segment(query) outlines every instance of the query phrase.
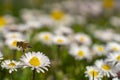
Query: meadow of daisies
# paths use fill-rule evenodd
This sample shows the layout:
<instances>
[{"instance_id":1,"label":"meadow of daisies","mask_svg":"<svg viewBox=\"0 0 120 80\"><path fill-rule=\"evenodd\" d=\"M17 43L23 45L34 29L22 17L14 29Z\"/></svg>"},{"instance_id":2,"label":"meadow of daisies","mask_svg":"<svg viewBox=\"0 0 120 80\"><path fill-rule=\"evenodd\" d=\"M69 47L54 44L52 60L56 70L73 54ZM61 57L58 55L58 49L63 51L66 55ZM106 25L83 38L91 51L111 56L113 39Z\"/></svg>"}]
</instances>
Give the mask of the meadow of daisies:
<instances>
[{"instance_id":1,"label":"meadow of daisies","mask_svg":"<svg viewBox=\"0 0 120 80\"><path fill-rule=\"evenodd\" d=\"M119 80L120 74L120 13L120 9L119 2L112 0L96 0L86 1L88 0L82 1L71 1L67 0L69 1L54 2L50 5L47 3L43 5L42 9L36 8L22 8L19 10L16 10L20 13L16 15L10 13L0 15L0 80ZM23 42L19 45L18 42Z\"/></svg>"}]
</instances>

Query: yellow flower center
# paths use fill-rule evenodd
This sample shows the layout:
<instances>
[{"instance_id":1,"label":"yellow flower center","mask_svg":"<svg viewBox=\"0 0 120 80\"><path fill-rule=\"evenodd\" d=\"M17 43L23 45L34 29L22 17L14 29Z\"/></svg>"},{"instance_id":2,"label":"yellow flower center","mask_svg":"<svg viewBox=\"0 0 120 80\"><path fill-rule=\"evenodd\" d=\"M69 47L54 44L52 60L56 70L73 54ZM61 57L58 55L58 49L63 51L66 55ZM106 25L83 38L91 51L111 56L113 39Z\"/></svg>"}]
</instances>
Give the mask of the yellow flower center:
<instances>
[{"instance_id":1,"label":"yellow flower center","mask_svg":"<svg viewBox=\"0 0 120 80\"><path fill-rule=\"evenodd\" d=\"M64 13L62 11L58 11L56 10L52 12L51 15L53 18L53 19L57 20L61 20L64 16Z\"/></svg>"},{"instance_id":2,"label":"yellow flower center","mask_svg":"<svg viewBox=\"0 0 120 80\"><path fill-rule=\"evenodd\" d=\"M50 38L48 35L45 35L44 38L47 42Z\"/></svg>"},{"instance_id":3,"label":"yellow flower center","mask_svg":"<svg viewBox=\"0 0 120 80\"><path fill-rule=\"evenodd\" d=\"M17 40L15 40L12 42L12 46L15 46L16 48L17 44Z\"/></svg>"},{"instance_id":4,"label":"yellow flower center","mask_svg":"<svg viewBox=\"0 0 120 80\"><path fill-rule=\"evenodd\" d=\"M84 37L80 37L79 41L80 40L82 42L86 41L85 40L85 38Z\"/></svg>"},{"instance_id":5,"label":"yellow flower center","mask_svg":"<svg viewBox=\"0 0 120 80\"><path fill-rule=\"evenodd\" d=\"M57 42L61 43L65 41L63 39L59 39L58 38Z\"/></svg>"},{"instance_id":6,"label":"yellow flower center","mask_svg":"<svg viewBox=\"0 0 120 80\"><path fill-rule=\"evenodd\" d=\"M102 52L104 49L102 46L99 46L98 49L98 51Z\"/></svg>"},{"instance_id":7,"label":"yellow flower center","mask_svg":"<svg viewBox=\"0 0 120 80\"><path fill-rule=\"evenodd\" d=\"M104 0L103 2L103 6L106 8L113 8L114 4L114 0Z\"/></svg>"},{"instance_id":8,"label":"yellow flower center","mask_svg":"<svg viewBox=\"0 0 120 80\"><path fill-rule=\"evenodd\" d=\"M115 51L118 51L120 49L117 47L113 47L114 52Z\"/></svg>"},{"instance_id":9,"label":"yellow flower center","mask_svg":"<svg viewBox=\"0 0 120 80\"><path fill-rule=\"evenodd\" d=\"M40 60L36 57L32 57L29 62L32 66L39 66L41 64Z\"/></svg>"},{"instance_id":10,"label":"yellow flower center","mask_svg":"<svg viewBox=\"0 0 120 80\"><path fill-rule=\"evenodd\" d=\"M80 50L78 52L78 56L83 57L84 55L84 51Z\"/></svg>"},{"instance_id":11,"label":"yellow flower center","mask_svg":"<svg viewBox=\"0 0 120 80\"><path fill-rule=\"evenodd\" d=\"M94 70L92 70L88 73L92 76L97 77L98 75L98 71Z\"/></svg>"},{"instance_id":12,"label":"yellow flower center","mask_svg":"<svg viewBox=\"0 0 120 80\"><path fill-rule=\"evenodd\" d=\"M120 60L120 55L118 55L117 58L117 60Z\"/></svg>"},{"instance_id":13,"label":"yellow flower center","mask_svg":"<svg viewBox=\"0 0 120 80\"><path fill-rule=\"evenodd\" d=\"M0 27L3 27L6 23L6 21L4 17L0 17Z\"/></svg>"},{"instance_id":14,"label":"yellow flower center","mask_svg":"<svg viewBox=\"0 0 120 80\"><path fill-rule=\"evenodd\" d=\"M15 63L11 62L11 63L7 65L10 67L15 67L17 65Z\"/></svg>"},{"instance_id":15,"label":"yellow flower center","mask_svg":"<svg viewBox=\"0 0 120 80\"><path fill-rule=\"evenodd\" d=\"M109 65L105 64L102 66L102 69L106 70L110 70L111 68Z\"/></svg>"}]
</instances>

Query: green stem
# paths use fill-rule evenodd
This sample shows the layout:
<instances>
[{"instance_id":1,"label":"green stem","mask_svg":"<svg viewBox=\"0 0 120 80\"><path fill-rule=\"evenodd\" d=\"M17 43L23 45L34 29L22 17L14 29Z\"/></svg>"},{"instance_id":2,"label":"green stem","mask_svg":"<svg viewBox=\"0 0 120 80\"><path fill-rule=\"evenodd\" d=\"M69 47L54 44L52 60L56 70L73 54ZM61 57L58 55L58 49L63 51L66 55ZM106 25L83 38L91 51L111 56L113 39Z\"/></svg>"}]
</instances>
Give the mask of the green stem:
<instances>
[{"instance_id":1,"label":"green stem","mask_svg":"<svg viewBox=\"0 0 120 80\"><path fill-rule=\"evenodd\" d=\"M12 73L10 73L10 80L12 80Z\"/></svg>"},{"instance_id":2,"label":"green stem","mask_svg":"<svg viewBox=\"0 0 120 80\"><path fill-rule=\"evenodd\" d=\"M32 80L35 80L35 75L36 69L33 70L33 75Z\"/></svg>"},{"instance_id":3,"label":"green stem","mask_svg":"<svg viewBox=\"0 0 120 80\"><path fill-rule=\"evenodd\" d=\"M17 50L15 48L13 51L13 59L16 60Z\"/></svg>"}]
</instances>

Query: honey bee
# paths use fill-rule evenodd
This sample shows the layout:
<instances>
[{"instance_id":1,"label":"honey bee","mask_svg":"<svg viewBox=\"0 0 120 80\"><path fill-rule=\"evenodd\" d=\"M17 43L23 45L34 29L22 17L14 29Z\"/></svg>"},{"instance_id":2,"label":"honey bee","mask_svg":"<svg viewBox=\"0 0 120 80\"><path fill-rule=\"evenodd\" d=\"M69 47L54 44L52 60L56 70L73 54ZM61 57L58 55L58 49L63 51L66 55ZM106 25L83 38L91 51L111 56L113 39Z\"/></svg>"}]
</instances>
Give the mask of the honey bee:
<instances>
[{"instance_id":1,"label":"honey bee","mask_svg":"<svg viewBox=\"0 0 120 80\"><path fill-rule=\"evenodd\" d=\"M30 44L22 41L18 41L16 45L17 45L18 48L22 48L23 52L25 52L27 48L33 48L29 45Z\"/></svg>"}]
</instances>

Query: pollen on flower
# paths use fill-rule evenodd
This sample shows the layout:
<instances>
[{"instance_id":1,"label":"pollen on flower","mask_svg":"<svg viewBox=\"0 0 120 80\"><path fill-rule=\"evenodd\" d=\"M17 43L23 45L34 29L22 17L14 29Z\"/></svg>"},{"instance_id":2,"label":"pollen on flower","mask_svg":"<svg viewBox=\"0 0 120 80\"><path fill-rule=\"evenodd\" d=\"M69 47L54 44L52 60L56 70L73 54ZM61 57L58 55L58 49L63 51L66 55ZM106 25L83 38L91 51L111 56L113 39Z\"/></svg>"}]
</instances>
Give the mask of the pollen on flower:
<instances>
[{"instance_id":1,"label":"pollen on flower","mask_svg":"<svg viewBox=\"0 0 120 80\"><path fill-rule=\"evenodd\" d=\"M80 40L82 42L86 41L85 40L85 38L84 37L80 37L79 41Z\"/></svg>"},{"instance_id":2,"label":"pollen on flower","mask_svg":"<svg viewBox=\"0 0 120 80\"><path fill-rule=\"evenodd\" d=\"M110 70L111 68L109 65L105 64L102 66L102 69L106 70Z\"/></svg>"},{"instance_id":3,"label":"pollen on flower","mask_svg":"<svg viewBox=\"0 0 120 80\"><path fill-rule=\"evenodd\" d=\"M47 34L46 36L45 34L44 39L48 41L50 38Z\"/></svg>"},{"instance_id":4,"label":"pollen on flower","mask_svg":"<svg viewBox=\"0 0 120 80\"><path fill-rule=\"evenodd\" d=\"M16 40L12 42L12 45L16 47L17 45L17 40Z\"/></svg>"},{"instance_id":5,"label":"pollen on flower","mask_svg":"<svg viewBox=\"0 0 120 80\"><path fill-rule=\"evenodd\" d=\"M59 39L58 38L57 42L61 43L65 41L61 39Z\"/></svg>"},{"instance_id":6,"label":"pollen on flower","mask_svg":"<svg viewBox=\"0 0 120 80\"><path fill-rule=\"evenodd\" d=\"M114 47L113 49L114 51L118 51L118 47Z\"/></svg>"},{"instance_id":7,"label":"pollen on flower","mask_svg":"<svg viewBox=\"0 0 120 80\"><path fill-rule=\"evenodd\" d=\"M0 17L0 26L4 26L6 24L6 20L2 17Z\"/></svg>"},{"instance_id":8,"label":"pollen on flower","mask_svg":"<svg viewBox=\"0 0 120 80\"><path fill-rule=\"evenodd\" d=\"M98 76L98 71L92 70L89 72L90 75L95 77Z\"/></svg>"},{"instance_id":9,"label":"pollen on flower","mask_svg":"<svg viewBox=\"0 0 120 80\"><path fill-rule=\"evenodd\" d=\"M84 51L80 50L78 52L78 56L80 56L80 57L84 56Z\"/></svg>"},{"instance_id":10,"label":"pollen on flower","mask_svg":"<svg viewBox=\"0 0 120 80\"><path fill-rule=\"evenodd\" d=\"M39 66L41 64L40 60L36 57L32 57L29 62L32 66Z\"/></svg>"},{"instance_id":11,"label":"pollen on flower","mask_svg":"<svg viewBox=\"0 0 120 80\"><path fill-rule=\"evenodd\" d=\"M56 11L52 11L51 16L56 20L61 20L63 18L64 14L62 11L58 11L54 10Z\"/></svg>"},{"instance_id":12,"label":"pollen on flower","mask_svg":"<svg viewBox=\"0 0 120 80\"><path fill-rule=\"evenodd\" d=\"M120 60L120 55L118 55L117 58L117 60Z\"/></svg>"},{"instance_id":13,"label":"pollen on flower","mask_svg":"<svg viewBox=\"0 0 120 80\"><path fill-rule=\"evenodd\" d=\"M104 49L101 45L100 47L99 45L98 50L102 52Z\"/></svg>"},{"instance_id":14,"label":"pollen on flower","mask_svg":"<svg viewBox=\"0 0 120 80\"><path fill-rule=\"evenodd\" d=\"M15 63L11 62L11 63L7 65L10 67L15 67L17 65Z\"/></svg>"}]
</instances>

